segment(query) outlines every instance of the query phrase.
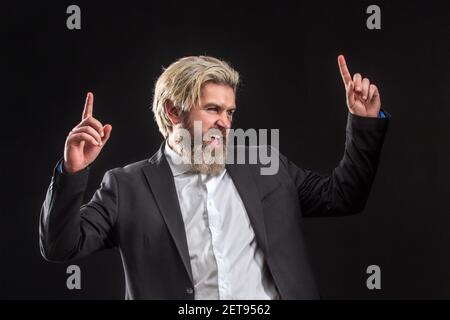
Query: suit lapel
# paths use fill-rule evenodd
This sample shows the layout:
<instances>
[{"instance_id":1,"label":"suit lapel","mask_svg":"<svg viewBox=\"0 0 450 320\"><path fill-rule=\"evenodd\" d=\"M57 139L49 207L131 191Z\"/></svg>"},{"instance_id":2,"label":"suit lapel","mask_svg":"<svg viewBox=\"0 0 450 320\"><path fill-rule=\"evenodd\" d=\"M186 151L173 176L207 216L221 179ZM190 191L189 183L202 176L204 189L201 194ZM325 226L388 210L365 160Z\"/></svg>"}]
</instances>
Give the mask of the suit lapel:
<instances>
[{"instance_id":1,"label":"suit lapel","mask_svg":"<svg viewBox=\"0 0 450 320\"><path fill-rule=\"evenodd\" d=\"M170 233L175 243L184 265L193 284L193 281L189 254L184 223L178 199L175 185L172 173L163 152L164 142L158 152L149 160L150 165L143 168L145 176L155 197L158 206Z\"/></svg>"},{"instance_id":2,"label":"suit lapel","mask_svg":"<svg viewBox=\"0 0 450 320\"><path fill-rule=\"evenodd\" d=\"M159 150L149 161L150 165L143 168L146 179L149 184L165 222L178 250L192 283L193 283L192 273L185 229L172 172L163 153L164 141ZM241 164L227 164L226 167L236 187L243 202L256 236L259 245L265 254L267 254L267 239L264 219L261 202L254 179L251 174L250 170L250 166Z\"/></svg>"},{"instance_id":3,"label":"suit lapel","mask_svg":"<svg viewBox=\"0 0 450 320\"><path fill-rule=\"evenodd\" d=\"M262 206L257 187L250 171L250 166L243 164L227 164L227 169L236 187L243 202L256 236L258 244L265 254L267 254L267 238Z\"/></svg>"}]
</instances>

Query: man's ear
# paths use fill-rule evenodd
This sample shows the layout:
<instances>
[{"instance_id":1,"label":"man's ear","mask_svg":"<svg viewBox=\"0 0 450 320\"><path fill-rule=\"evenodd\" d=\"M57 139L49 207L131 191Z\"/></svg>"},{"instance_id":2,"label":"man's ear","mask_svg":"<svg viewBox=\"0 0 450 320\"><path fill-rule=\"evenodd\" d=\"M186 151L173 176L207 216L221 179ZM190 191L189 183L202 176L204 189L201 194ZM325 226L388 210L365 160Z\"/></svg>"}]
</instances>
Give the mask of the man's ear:
<instances>
[{"instance_id":1,"label":"man's ear","mask_svg":"<svg viewBox=\"0 0 450 320\"><path fill-rule=\"evenodd\" d=\"M167 100L164 105L165 109L166 112L173 125L180 123L181 119L179 115L180 111L179 109L175 107L175 106L171 100Z\"/></svg>"}]
</instances>

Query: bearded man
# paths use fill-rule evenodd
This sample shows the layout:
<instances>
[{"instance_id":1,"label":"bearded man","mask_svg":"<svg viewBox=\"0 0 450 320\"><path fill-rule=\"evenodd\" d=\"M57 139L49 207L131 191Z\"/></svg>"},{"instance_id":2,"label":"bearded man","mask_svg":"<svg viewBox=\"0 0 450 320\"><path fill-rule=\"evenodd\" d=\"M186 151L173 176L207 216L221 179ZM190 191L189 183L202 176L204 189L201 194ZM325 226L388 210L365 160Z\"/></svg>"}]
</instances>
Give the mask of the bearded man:
<instances>
[{"instance_id":1,"label":"bearded man","mask_svg":"<svg viewBox=\"0 0 450 320\"><path fill-rule=\"evenodd\" d=\"M156 82L152 109L160 131L164 138L160 148L151 158L107 171L99 188L88 203L82 204L91 165L111 136L112 126L93 118L93 94L88 92L81 122L71 130L66 139L63 158L56 165L51 183L41 210L40 227L40 244L42 256L49 261L68 262L106 248L117 248L120 252L125 274L127 299L315 299L319 297L303 236L303 217L348 215L361 212L365 206L376 171L389 116L382 111L380 97L377 87L357 73L352 78L342 55L337 59L345 87L348 113L344 156L328 177L299 167L274 149L280 164L275 174L261 174L262 163L242 163L228 162L229 135L236 106L236 93L240 75L226 62L205 55L181 58L166 68Z\"/></svg>"}]
</instances>

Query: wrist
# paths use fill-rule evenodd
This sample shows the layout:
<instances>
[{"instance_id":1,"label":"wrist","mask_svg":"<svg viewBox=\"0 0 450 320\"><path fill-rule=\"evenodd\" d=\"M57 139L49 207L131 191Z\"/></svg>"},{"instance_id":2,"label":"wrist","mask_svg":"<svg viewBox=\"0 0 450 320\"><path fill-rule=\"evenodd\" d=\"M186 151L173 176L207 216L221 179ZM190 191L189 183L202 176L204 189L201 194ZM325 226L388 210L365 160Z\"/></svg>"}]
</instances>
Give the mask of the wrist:
<instances>
[{"instance_id":1,"label":"wrist","mask_svg":"<svg viewBox=\"0 0 450 320\"><path fill-rule=\"evenodd\" d=\"M75 174L83 170L85 168L74 168L69 165L66 161L63 161L62 168L62 173L69 174Z\"/></svg>"}]
</instances>

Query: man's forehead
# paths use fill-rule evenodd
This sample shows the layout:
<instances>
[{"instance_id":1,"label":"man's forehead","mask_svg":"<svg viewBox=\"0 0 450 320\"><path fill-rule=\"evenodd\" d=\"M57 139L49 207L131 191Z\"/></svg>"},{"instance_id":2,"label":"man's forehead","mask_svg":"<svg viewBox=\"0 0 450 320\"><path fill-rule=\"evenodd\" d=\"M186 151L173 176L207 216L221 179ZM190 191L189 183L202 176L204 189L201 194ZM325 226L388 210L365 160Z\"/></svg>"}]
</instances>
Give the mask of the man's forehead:
<instances>
[{"instance_id":1,"label":"man's forehead","mask_svg":"<svg viewBox=\"0 0 450 320\"><path fill-rule=\"evenodd\" d=\"M235 93L233 88L230 86L226 84L219 84L210 82L203 85L201 91L201 95L203 96L216 95L221 95L234 96Z\"/></svg>"},{"instance_id":2,"label":"man's forehead","mask_svg":"<svg viewBox=\"0 0 450 320\"><path fill-rule=\"evenodd\" d=\"M202 106L207 106L205 105L212 104L217 105L223 108L235 108L235 94L234 90L230 86L221 84L207 84L202 90L202 94L200 100Z\"/></svg>"}]
</instances>

